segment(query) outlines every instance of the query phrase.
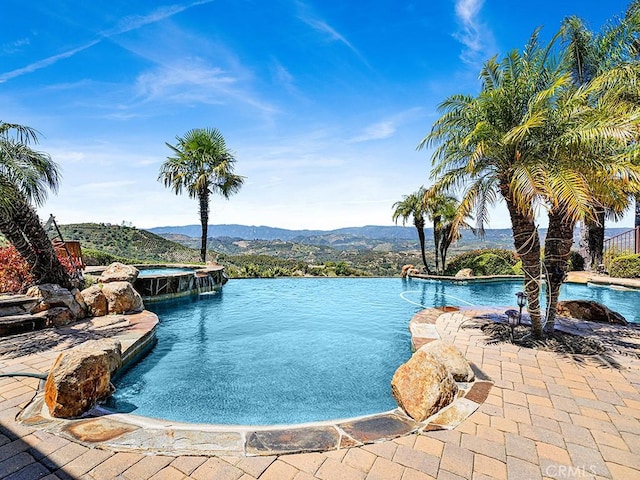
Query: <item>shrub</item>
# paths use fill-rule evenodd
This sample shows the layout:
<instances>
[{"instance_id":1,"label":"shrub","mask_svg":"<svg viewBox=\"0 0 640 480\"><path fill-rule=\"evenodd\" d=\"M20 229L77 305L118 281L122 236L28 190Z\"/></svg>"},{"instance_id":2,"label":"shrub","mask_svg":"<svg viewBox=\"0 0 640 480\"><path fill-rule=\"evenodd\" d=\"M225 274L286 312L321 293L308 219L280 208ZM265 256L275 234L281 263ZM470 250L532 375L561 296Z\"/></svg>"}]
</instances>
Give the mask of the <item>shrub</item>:
<instances>
[{"instance_id":1,"label":"shrub","mask_svg":"<svg viewBox=\"0 0 640 480\"><path fill-rule=\"evenodd\" d=\"M17 293L24 292L33 282L33 277L30 272L28 265L11 244L10 246L0 248L0 293Z\"/></svg>"},{"instance_id":2,"label":"shrub","mask_svg":"<svg viewBox=\"0 0 640 480\"><path fill-rule=\"evenodd\" d=\"M571 250L568 262L568 271L584 271L584 259L581 254L577 251Z\"/></svg>"},{"instance_id":3,"label":"shrub","mask_svg":"<svg viewBox=\"0 0 640 480\"><path fill-rule=\"evenodd\" d=\"M84 263L89 266L104 266L115 262L119 262L125 264L139 264L146 263L135 259L125 258L95 249L83 248L82 251Z\"/></svg>"},{"instance_id":4,"label":"shrub","mask_svg":"<svg viewBox=\"0 0 640 480\"><path fill-rule=\"evenodd\" d=\"M460 269L467 268L473 269L474 275L485 275L516 274L521 273L521 263L519 268L515 267L519 264L519 258L514 251L502 249L481 249L479 250L474 250L458 255L451 260L448 265L445 272L446 275L455 275Z\"/></svg>"},{"instance_id":5,"label":"shrub","mask_svg":"<svg viewBox=\"0 0 640 480\"><path fill-rule=\"evenodd\" d=\"M0 247L0 293L21 293L27 290L29 286L33 285L34 279L30 271L28 264L18 252L12 244L6 247ZM58 258L66 272L70 275L74 273L75 269L71 260L65 253L58 253Z\"/></svg>"},{"instance_id":6,"label":"shrub","mask_svg":"<svg viewBox=\"0 0 640 480\"><path fill-rule=\"evenodd\" d=\"M640 278L640 254L633 254L631 255L625 255L614 258L611 262L609 270L609 276L621 278Z\"/></svg>"}]
</instances>

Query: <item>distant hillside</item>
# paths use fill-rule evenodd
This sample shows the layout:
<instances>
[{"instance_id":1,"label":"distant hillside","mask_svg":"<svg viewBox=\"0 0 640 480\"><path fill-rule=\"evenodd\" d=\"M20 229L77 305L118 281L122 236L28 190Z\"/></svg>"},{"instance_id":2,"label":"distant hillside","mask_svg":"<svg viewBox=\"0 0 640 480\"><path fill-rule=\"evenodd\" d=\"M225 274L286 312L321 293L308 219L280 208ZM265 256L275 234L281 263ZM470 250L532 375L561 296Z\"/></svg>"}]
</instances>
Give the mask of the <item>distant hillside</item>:
<instances>
[{"instance_id":1,"label":"distant hillside","mask_svg":"<svg viewBox=\"0 0 640 480\"><path fill-rule=\"evenodd\" d=\"M199 261L199 252L178 243L173 242L151 232L131 227L107 224L85 223L79 224L58 225L64 239L80 241L83 250L90 249L98 250L118 257L122 257L142 262L154 262L191 263Z\"/></svg>"},{"instance_id":2,"label":"distant hillside","mask_svg":"<svg viewBox=\"0 0 640 480\"><path fill-rule=\"evenodd\" d=\"M223 225L208 225L209 244L214 246L217 242L227 245L229 240L294 242L309 245L325 246L344 251L363 250L386 251L402 251L419 249L419 245L415 228L407 226L377 226L349 227L332 230L292 230L263 226ZM462 230L462 237L452 248L456 250L466 250L478 248L513 248L512 229L487 229L484 238L478 238L469 230ZM157 227L148 230L164 237L195 248L201 233L201 227L197 225ZM426 227L425 232L428 249L433 247L433 236L432 229ZM627 228L608 228L606 233L608 237L624 232ZM547 229L539 229L543 241ZM574 240L576 246L578 241L578 230L576 229ZM223 247L218 250L226 253L227 247Z\"/></svg>"}]
</instances>

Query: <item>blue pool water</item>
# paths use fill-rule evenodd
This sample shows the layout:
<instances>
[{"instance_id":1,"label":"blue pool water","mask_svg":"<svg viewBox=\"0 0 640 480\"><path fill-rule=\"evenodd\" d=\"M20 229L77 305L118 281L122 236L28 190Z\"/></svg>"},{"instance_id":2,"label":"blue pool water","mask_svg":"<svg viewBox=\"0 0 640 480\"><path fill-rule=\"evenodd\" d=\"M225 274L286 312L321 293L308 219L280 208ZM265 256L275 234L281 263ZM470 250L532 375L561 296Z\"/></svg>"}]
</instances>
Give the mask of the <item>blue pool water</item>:
<instances>
[{"instance_id":1,"label":"blue pool water","mask_svg":"<svg viewBox=\"0 0 640 480\"><path fill-rule=\"evenodd\" d=\"M157 267L153 268L140 268L138 277L141 278L155 276L166 276L176 274L194 272L193 268L167 267Z\"/></svg>"},{"instance_id":2,"label":"blue pool water","mask_svg":"<svg viewBox=\"0 0 640 480\"><path fill-rule=\"evenodd\" d=\"M515 305L515 292L522 289L522 282L510 282L457 285L441 282L392 278L301 278L232 280L219 293L148 305L159 316L158 343L148 356L117 380L111 406L118 410L158 418L197 423L237 424L285 424L345 418L389 410L397 407L390 391L390 380L397 367L410 357L410 339L407 327L411 316L424 307L451 305ZM606 304L620 312L629 320L640 323L640 293L565 284L562 298L591 298Z\"/></svg>"}]
</instances>

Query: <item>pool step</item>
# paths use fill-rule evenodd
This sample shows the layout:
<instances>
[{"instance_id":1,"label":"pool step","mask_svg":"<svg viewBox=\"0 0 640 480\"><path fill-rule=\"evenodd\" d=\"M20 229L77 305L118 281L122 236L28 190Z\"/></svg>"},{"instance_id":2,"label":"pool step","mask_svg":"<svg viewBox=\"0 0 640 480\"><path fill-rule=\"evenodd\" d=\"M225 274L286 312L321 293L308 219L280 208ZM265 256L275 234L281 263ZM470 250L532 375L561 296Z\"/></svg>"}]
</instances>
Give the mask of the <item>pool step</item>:
<instances>
[{"instance_id":1,"label":"pool step","mask_svg":"<svg viewBox=\"0 0 640 480\"><path fill-rule=\"evenodd\" d=\"M47 318L43 316L28 314L20 314L16 315L8 315L0 317L0 337L24 333L36 330L39 330L45 327L47 323Z\"/></svg>"},{"instance_id":2,"label":"pool step","mask_svg":"<svg viewBox=\"0 0 640 480\"><path fill-rule=\"evenodd\" d=\"M45 327L47 322L46 317L39 315L32 315L31 311L41 299L31 297L24 295L12 295L10 296L4 296L0 297L0 337L6 336L38 330Z\"/></svg>"},{"instance_id":3,"label":"pool step","mask_svg":"<svg viewBox=\"0 0 640 480\"><path fill-rule=\"evenodd\" d=\"M0 317L5 317L5 316L26 314L30 313L34 306L39 303L40 299L23 295L11 295L13 296L0 297Z\"/></svg>"}]
</instances>

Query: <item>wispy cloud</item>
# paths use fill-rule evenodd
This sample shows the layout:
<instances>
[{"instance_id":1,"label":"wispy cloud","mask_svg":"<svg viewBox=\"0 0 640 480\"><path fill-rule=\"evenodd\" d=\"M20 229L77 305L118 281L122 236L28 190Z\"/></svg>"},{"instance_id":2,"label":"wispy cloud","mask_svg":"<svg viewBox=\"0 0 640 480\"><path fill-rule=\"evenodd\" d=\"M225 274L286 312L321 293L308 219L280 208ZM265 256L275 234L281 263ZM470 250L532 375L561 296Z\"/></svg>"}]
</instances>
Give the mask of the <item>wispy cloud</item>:
<instances>
[{"instance_id":1,"label":"wispy cloud","mask_svg":"<svg viewBox=\"0 0 640 480\"><path fill-rule=\"evenodd\" d=\"M385 139L393 136L396 132L399 126L418 116L422 110L421 108L413 108L394 115L365 127L361 134L358 135L349 140L350 143L355 143Z\"/></svg>"},{"instance_id":2,"label":"wispy cloud","mask_svg":"<svg viewBox=\"0 0 640 480\"><path fill-rule=\"evenodd\" d=\"M485 60L485 53L492 37L490 30L480 21L480 12L485 0L456 0L455 7L455 12L460 28L453 36L466 47L460 55L461 60L468 64L475 65Z\"/></svg>"},{"instance_id":3,"label":"wispy cloud","mask_svg":"<svg viewBox=\"0 0 640 480\"><path fill-rule=\"evenodd\" d=\"M114 28L101 32L97 38L80 46L32 63L26 66L0 75L0 84L25 74L33 72L49 66L61 60L72 57L78 53L90 48L106 39L141 28L142 27L168 18L193 7L212 2L214 0L198 0L192 2L163 7L157 9L148 15L140 16L131 16L123 18Z\"/></svg>"},{"instance_id":4,"label":"wispy cloud","mask_svg":"<svg viewBox=\"0 0 640 480\"><path fill-rule=\"evenodd\" d=\"M267 113L274 113L278 110L272 105L262 101L251 94L247 89L242 87L240 78L221 68L207 65L190 59L189 61L170 64L164 64L153 70L138 76L136 84L139 98L143 101L149 101L158 100L184 103L225 104L231 99Z\"/></svg>"},{"instance_id":5,"label":"wispy cloud","mask_svg":"<svg viewBox=\"0 0 640 480\"><path fill-rule=\"evenodd\" d=\"M324 20L314 14L309 6L299 0L296 4L298 8L298 18L303 22L315 30L326 36L331 41L337 41L345 45L357 55L364 63L368 65L367 61L357 49L341 34Z\"/></svg>"},{"instance_id":6,"label":"wispy cloud","mask_svg":"<svg viewBox=\"0 0 640 480\"><path fill-rule=\"evenodd\" d=\"M0 54L13 54L22 51L23 47L30 45L30 38L26 37L11 42L0 45Z\"/></svg>"}]
</instances>

